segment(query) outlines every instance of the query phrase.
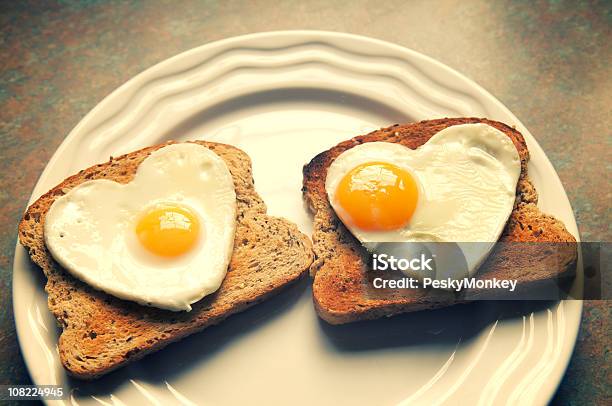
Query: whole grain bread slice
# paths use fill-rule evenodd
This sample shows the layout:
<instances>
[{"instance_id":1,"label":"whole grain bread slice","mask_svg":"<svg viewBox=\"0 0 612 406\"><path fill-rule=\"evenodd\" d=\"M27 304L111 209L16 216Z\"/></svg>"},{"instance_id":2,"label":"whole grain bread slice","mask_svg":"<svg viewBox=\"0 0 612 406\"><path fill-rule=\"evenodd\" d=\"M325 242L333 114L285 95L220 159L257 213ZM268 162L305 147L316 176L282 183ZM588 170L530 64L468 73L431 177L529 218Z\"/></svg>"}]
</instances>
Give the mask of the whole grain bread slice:
<instances>
[{"instance_id":1,"label":"whole grain bread slice","mask_svg":"<svg viewBox=\"0 0 612 406\"><path fill-rule=\"evenodd\" d=\"M241 311L263 300L299 278L306 273L313 259L312 248L309 238L300 232L295 225L284 219L268 216L265 204L255 191L250 160L246 153L229 145L196 141L212 150L226 162L234 181L237 200L237 225L233 253L227 275L218 291L194 304L191 312L173 312L139 305L135 303L121 300L94 289L74 278L57 264L45 247L43 236L44 217L54 200L72 188L88 180L105 178L125 184L131 180L138 166L150 153L166 144L151 147L130 153L84 170L70 177L41 197L28 208L19 226L19 240L28 251L33 261L41 267L47 279L48 304L63 330L59 339L59 352L61 361L70 374L82 379L93 379L140 358L188 335L220 322L230 315Z\"/></svg>"},{"instance_id":2,"label":"whole grain bread slice","mask_svg":"<svg viewBox=\"0 0 612 406\"><path fill-rule=\"evenodd\" d=\"M475 118L446 118L402 125L396 125L347 140L313 158L303 169L303 191L305 200L314 215L313 240L315 260L311 266L311 274L314 278L313 289L314 304L320 317L333 325L426 309L442 307L461 302L451 295L424 289L395 289L373 290L371 280L379 275L369 268L370 255L342 224L329 203L325 188L325 181L328 167L341 153L359 144L378 141L398 143L413 149L422 145L437 132L452 125L472 123L485 123L498 129L511 138L519 153L521 161L521 174L517 185L515 206L500 240L479 271L479 279L514 279L518 281L517 292L536 288L546 281L570 279L574 273L577 254L576 240L566 229L563 223L553 217L542 213L537 206L537 194L526 173L529 154L524 138L516 129L500 122ZM535 242L538 244L512 244L511 242ZM471 291L472 296L476 296L482 292Z\"/></svg>"}]
</instances>

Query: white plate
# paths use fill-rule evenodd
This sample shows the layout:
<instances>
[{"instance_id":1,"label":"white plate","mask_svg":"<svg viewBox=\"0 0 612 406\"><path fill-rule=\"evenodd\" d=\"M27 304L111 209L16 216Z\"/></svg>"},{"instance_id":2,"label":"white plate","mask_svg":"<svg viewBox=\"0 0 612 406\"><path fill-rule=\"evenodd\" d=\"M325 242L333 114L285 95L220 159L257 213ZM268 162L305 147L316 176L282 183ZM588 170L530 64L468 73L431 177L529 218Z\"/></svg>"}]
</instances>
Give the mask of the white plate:
<instances>
[{"instance_id":1,"label":"white plate","mask_svg":"<svg viewBox=\"0 0 612 406\"><path fill-rule=\"evenodd\" d=\"M88 385L67 378L58 360L56 322L48 311L41 272L30 263L23 248L16 247L13 288L15 316L20 344L33 381L38 384L60 384L72 389L73 400L79 404L188 403L225 405L246 404L409 404L545 404L553 394L563 374L573 348L581 315L581 301L570 301L545 305L487 302L339 327L328 326L316 318L307 280L267 302ZM301 168L316 154L345 139L389 124L448 116L484 116L514 125L524 134L531 154L530 174L540 194L540 208L564 221L570 232L578 236L575 219L559 178L535 139L510 111L478 85L438 62L413 51L374 39L329 32L294 31L254 34L216 42L180 54L145 71L116 90L86 116L60 146L43 173L33 193L32 201L71 173L115 155L171 139L203 139L231 143L246 151L252 158L257 189L267 203L270 213L291 219L308 234L311 230L311 219L301 200Z\"/></svg>"}]
</instances>

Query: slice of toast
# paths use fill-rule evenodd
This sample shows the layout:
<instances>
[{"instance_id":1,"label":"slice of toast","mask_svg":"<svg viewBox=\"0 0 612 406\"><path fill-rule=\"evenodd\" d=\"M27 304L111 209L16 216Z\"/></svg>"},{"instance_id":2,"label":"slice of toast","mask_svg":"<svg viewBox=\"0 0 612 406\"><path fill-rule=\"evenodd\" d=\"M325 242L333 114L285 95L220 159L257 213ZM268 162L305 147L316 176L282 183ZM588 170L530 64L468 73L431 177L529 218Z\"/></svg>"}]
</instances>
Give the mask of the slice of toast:
<instances>
[{"instance_id":1,"label":"slice of toast","mask_svg":"<svg viewBox=\"0 0 612 406\"><path fill-rule=\"evenodd\" d=\"M499 241L506 242L541 242L560 243L561 247L551 250L549 244L498 244L480 269L479 279L517 279L517 290L521 291L540 285L545 281L566 279L573 275L577 256L576 241L560 221L541 212L537 206L537 193L528 178L527 169L529 153L522 135L516 130L502 123L485 119L471 118L447 118L403 125L396 125L345 141L313 158L303 169L303 191L305 200L314 215L313 240L315 260L311 266L311 274L314 278L313 297L316 309L320 317L332 324L339 324L394 315L400 313L447 306L458 302L451 297L446 300L440 300L439 292L434 296L432 290L420 289L386 289L378 294L373 293L371 282L373 271L368 267L369 254L342 224L329 203L325 188L327 170L333 160L343 152L362 143L378 141L398 143L413 149L423 145L428 139L441 130L452 125L474 123L485 123L498 129L511 138L519 153L521 161L521 174L517 186L515 206ZM528 255L522 248L528 247Z\"/></svg>"},{"instance_id":2,"label":"slice of toast","mask_svg":"<svg viewBox=\"0 0 612 406\"><path fill-rule=\"evenodd\" d=\"M263 300L304 275L312 262L313 257L310 240L293 224L284 219L268 216L265 204L255 191L250 160L246 153L229 145L196 141L219 155L226 163L233 177L237 199L237 224L233 253L227 275L218 291L194 304L191 312L173 312L139 305L135 303L121 300L97 290L74 278L57 264L45 247L43 236L45 216L54 200L72 188L88 180L104 178L123 183L131 181L139 164L153 151L167 144L151 147L130 153L84 170L70 177L41 197L28 208L19 226L19 240L28 250L32 260L42 268L47 278L48 304L63 330L59 339L59 352L62 363L70 374L82 379L92 379L138 359L171 343L214 324Z\"/></svg>"}]
</instances>

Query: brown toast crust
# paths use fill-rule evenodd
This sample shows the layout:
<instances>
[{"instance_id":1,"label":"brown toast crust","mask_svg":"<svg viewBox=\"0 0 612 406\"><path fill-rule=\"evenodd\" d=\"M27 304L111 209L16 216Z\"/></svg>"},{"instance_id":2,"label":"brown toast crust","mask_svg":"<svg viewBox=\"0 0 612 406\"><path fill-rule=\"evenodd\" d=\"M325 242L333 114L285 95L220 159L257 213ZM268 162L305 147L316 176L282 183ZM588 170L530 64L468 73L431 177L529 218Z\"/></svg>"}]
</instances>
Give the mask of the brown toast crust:
<instances>
[{"instance_id":1,"label":"brown toast crust","mask_svg":"<svg viewBox=\"0 0 612 406\"><path fill-rule=\"evenodd\" d=\"M255 191L250 160L247 154L237 148L224 144L196 141L212 150L225 161L233 177L237 199L237 225L233 252L227 275L218 291L194 304L191 312L175 312L143 306L119 299L94 289L74 278L54 261L44 244L43 229L46 214L54 200L84 181L103 178L126 184L132 179L139 164L152 152L172 142L139 150L86 169L68 178L41 197L28 208L19 226L19 241L27 249L33 261L42 268L47 278L48 304L63 330L59 340L59 352L62 363L71 375L84 379L93 379L140 358L188 335L220 322L230 315L241 311L263 300L304 275L313 261L310 239L300 232L295 225L284 219L268 216L265 204Z\"/></svg>"},{"instance_id":2,"label":"brown toast crust","mask_svg":"<svg viewBox=\"0 0 612 406\"><path fill-rule=\"evenodd\" d=\"M576 241L559 220L544 214L537 208L537 194L526 173L529 154L524 138L517 130L503 123L480 118L446 118L402 125L395 125L344 141L336 146L315 156L303 169L303 191L305 200L314 215L313 240L315 259L310 269L313 277L313 297L316 309L320 317L332 324L340 324L359 320L372 319L407 312L447 306L456 303L452 298L443 301L432 299L431 291L422 289L406 291L387 289L379 295L373 295L367 275L373 273L368 267L369 256L367 252L343 225L334 212L327 198L325 183L328 168L335 158L345 151L362 143L380 141L398 143L413 149L422 145L439 131L453 125L473 123L487 123L509 136L518 150L521 161L521 172L517 186L515 206L501 237L501 242L542 242L561 243L562 249L555 248L555 255L551 255L543 244L532 244L528 255L513 252L511 244L499 244L481 267L480 278L518 279L518 290L523 290L548 279L572 277L577 256Z\"/></svg>"}]
</instances>

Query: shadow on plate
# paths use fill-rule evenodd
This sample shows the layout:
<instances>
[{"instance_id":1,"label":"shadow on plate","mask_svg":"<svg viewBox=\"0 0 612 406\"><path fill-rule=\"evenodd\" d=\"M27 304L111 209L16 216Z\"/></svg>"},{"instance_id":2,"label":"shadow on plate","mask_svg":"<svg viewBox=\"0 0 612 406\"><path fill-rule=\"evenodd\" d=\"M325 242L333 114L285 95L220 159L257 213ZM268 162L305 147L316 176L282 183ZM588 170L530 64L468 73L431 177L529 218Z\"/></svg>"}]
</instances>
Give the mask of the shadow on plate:
<instances>
[{"instance_id":1,"label":"shadow on plate","mask_svg":"<svg viewBox=\"0 0 612 406\"><path fill-rule=\"evenodd\" d=\"M517 318L550 308L557 302L547 301L480 301L441 309L402 314L388 318L358 322L342 325L331 325L320 319L319 324L326 337L336 350L345 352L362 351L423 345L455 345L460 341L466 341L477 336L488 326L500 320Z\"/></svg>"}]
</instances>

